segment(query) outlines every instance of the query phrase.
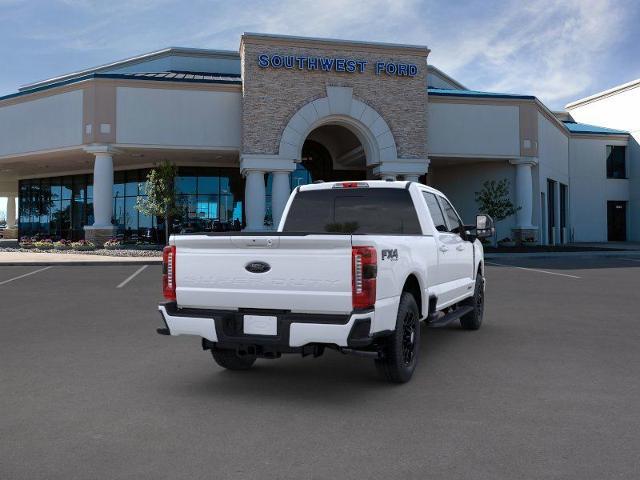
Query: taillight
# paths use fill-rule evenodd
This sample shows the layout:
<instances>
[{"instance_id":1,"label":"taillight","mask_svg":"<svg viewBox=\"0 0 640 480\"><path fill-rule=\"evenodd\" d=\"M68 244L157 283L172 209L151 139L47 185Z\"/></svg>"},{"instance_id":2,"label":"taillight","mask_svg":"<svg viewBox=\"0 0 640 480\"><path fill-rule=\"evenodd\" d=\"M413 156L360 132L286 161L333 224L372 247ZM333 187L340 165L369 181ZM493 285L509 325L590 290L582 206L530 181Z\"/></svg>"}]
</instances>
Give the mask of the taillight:
<instances>
[{"instance_id":1,"label":"taillight","mask_svg":"<svg viewBox=\"0 0 640 480\"><path fill-rule=\"evenodd\" d=\"M167 299L172 300L176 300L175 266L176 248L175 246L166 246L163 250L163 296Z\"/></svg>"},{"instance_id":2,"label":"taillight","mask_svg":"<svg viewBox=\"0 0 640 480\"><path fill-rule=\"evenodd\" d=\"M365 309L374 307L376 297L377 256L376 248L368 246L354 246L352 249L352 304L354 309Z\"/></svg>"}]
</instances>

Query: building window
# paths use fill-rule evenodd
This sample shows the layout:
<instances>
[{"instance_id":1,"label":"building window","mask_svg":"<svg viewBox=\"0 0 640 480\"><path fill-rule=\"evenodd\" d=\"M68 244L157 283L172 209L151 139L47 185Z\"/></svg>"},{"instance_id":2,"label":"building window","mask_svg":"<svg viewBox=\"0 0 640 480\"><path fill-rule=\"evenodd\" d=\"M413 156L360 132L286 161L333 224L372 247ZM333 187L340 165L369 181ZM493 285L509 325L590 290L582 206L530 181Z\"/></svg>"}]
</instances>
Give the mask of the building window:
<instances>
[{"instance_id":1,"label":"building window","mask_svg":"<svg viewBox=\"0 0 640 480\"><path fill-rule=\"evenodd\" d=\"M311 173L307 169L302 163L296 163L296 168L290 175L290 189L292 190L299 186L309 184L313 181ZM269 227L273 226L272 201L272 188L273 174L269 172L266 176L266 187L265 210L265 216L264 225Z\"/></svg>"},{"instance_id":2,"label":"building window","mask_svg":"<svg viewBox=\"0 0 640 480\"><path fill-rule=\"evenodd\" d=\"M72 176L21 180L19 187L19 236L38 236L43 238L76 240L84 237L84 225L93 225L93 175L87 174ZM243 221L243 211L244 183L237 169L213 168L194 168L180 167L176 179L177 199L183 213L173 220L172 232L241 230ZM113 222L118 237L135 241L162 242L164 235L164 225L156 218L142 214L135 208L138 198L145 195L145 182L149 170L114 171L113 198Z\"/></svg>"},{"instance_id":3,"label":"building window","mask_svg":"<svg viewBox=\"0 0 640 480\"><path fill-rule=\"evenodd\" d=\"M179 167L175 185L178 196L178 205L182 213L172 226L173 232L218 231L241 230L243 225L243 210L244 182L237 169L217 168L211 168Z\"/></svg>"},{"instance_id":4,"label":"building window","mask_svg":"<svg viewBox=\"0 0 640 480\"><path fill-rule=\"evenodd\" d=\"M20 208L19 231L21 236L36 236L44 238L61 239L81 239L83 234L82 227L87 224L87 217L93 218L91 198L87 198L88 192L87 185L91 178L91 175L76 175L74 176L21 180L19 187L19 204Z\"/></svg>"},{"instance_id":5,"label":"building window","mask_svg":"<svg viewBox=\"0 0 640 480\"><path fill-rule=\"evenodd\" d=\"M136 241L146 241L155 243L159 242L158 233L158 224L157 219L140 213L136 208L137 198L145 196L144 186L149 170L143 169L139 170L119 171L114 172L113 197L113 224L116 228L116 233L119 238Z\"/></svg>"},{"instance_id":6,"label":"building window","mask_svg":"<svg viewBox=\"0 0 640 480\"><path fill-rule=\"evenodd\" d=\"M627 178L626 171L626 146L612 146L610 145L605 148L607 148L607 178L614 179L622 179Z\"/></svg>"}]
</instances>

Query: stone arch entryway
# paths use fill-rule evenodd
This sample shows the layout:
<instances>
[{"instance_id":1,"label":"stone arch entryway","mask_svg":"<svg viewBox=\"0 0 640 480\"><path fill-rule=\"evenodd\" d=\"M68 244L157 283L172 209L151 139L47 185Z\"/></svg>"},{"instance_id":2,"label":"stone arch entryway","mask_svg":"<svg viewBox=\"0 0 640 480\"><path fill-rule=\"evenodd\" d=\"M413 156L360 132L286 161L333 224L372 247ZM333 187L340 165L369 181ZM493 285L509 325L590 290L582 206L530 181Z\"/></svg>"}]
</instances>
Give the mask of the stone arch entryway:
<instances>
[{"instance_id":1,"label":"stone arch entryway","mask_svg":"<svg viewBox=\"0 0 640 480\"><path fill-rule=\"evenodd\" d=\"M298 164L298 169L302 168L309 173L309 178L313 181L363 180L371 177L370 173L371 167L367 168L366 155L363 145L358 138L349 130L339 125L329 124L317 128L309 134L303 144L300 162Z\"/></svg>"},{"instance_id":2,"label":"stone arch entryway","mask_svg":"<svg viewBox=\"0 0 640 480\"><path fill-rule=\"evenodd\" d=\"M333 128L335 133L343 131L357 141L352 152L340 152L340 157L330 154L333 165L361 160L362 164L359 170L361 178L395 179L399 177L417 182L420 175L426 173L427 159L399 159L395 138L389 126L380 113L365 103L355 98L351 87L326 86L327 96L310 101L294 113L282 131L278 151L276 155L245 154L241 155L241 169L246 178L245 208L248 230L260 230L277 228L291 190L291 173L303 162L303 154L310 141L318 143L329 151L331 147L326 141L319 141L318 136L327 135ZM265 173L270 173L270 218L267 219L267 194L265 182ZM333 177L326 180L341 180Z\"/></svg>"},{"instance_id":3,"label":"stone arch entryway","mask_svg":"<svg viewBox=\"0 0 640 480\"><path fill-rule=\"evenodd\" d=\"M353 97L352 88L327 86L327 97L320 98L308 103L298 110L290 119L283 131L280 142L278 155L282 158L292 159L295 163L301 161L302 150L305 142L311 133L324 126L331 125L344 127L358 139L364 151L368 166L397 160L397 149L394 137L387 123L379 113L363 102Z\"/></svg>"}]
</instances>

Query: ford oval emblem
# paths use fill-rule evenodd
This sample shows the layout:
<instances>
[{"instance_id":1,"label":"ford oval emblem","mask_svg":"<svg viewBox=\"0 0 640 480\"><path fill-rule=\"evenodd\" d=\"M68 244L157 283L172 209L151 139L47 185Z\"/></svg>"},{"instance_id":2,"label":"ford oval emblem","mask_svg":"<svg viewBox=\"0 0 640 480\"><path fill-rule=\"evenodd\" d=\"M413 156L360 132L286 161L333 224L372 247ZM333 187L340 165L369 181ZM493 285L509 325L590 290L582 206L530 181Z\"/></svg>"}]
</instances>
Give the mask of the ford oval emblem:
<instances>
[{"instance_id":1,"label":"ford oval emblem","mask_svg":"<svg viewBox=\"0 0 640 480\"><path fill-rule=\"evenodd\" d=\"M265 273L269 271L271 267L268 263L260 261L255 261L248 263L245 267L246 270L252 273Z\"/></svg>"}]
</instances>

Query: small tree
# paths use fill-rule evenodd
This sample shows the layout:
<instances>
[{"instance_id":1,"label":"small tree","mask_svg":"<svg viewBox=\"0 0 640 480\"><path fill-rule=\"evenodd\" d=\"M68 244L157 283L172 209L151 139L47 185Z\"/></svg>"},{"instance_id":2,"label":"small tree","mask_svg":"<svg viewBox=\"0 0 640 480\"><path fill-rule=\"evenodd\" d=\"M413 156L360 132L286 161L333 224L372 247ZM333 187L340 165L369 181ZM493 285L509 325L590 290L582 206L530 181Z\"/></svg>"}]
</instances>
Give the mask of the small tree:
<instances>
[{"instance_id":1,"label":"small tree","mask_svg":"<svg viewBox=\"0 0 640 480\"><path fill-rule=\"evenodd\" d=\"M149 172L144 190L146 197L139 196L137 199L136 209L143 214L151 216L162 217L165 224L165 241L168 242L169 238L169 222L172 217L180 213L180 211L176 203L175 180L177 173L177 167L167 160L165 160Z\"/></svg>"},{"instance_id":2,"label":"small tree","mask_svg":"<svg viewBox=\"0 0 640 480\"><path fill-rule=\"evenodd\" d=\"M509 188L509 182L506 178L496 182L495 180L485 181L482 188L479 192L475 192L475 199L479 206L481 212L490 215L496 223L509 217L517 212L522 207L517 207L511 202Z\"/></svg>"}]
</instances>

